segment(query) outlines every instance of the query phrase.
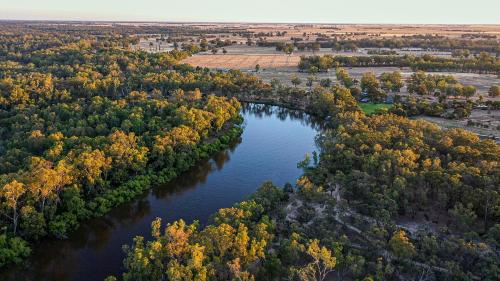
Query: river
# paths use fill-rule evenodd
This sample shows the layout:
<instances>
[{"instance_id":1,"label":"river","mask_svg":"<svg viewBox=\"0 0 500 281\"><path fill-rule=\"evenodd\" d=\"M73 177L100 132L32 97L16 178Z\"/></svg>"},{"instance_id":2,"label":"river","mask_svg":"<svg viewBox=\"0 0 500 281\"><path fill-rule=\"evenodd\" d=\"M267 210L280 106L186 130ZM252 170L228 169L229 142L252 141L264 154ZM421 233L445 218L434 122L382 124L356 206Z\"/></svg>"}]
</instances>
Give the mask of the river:
<instances>
[{"instance_id":1,"label":"river","mask_svg":"<svg viewBox=\"0 0 500 281\"><path fill-rule=\"evenodd\" d=\"M133 236L140 235L150 239L150 224L157 217L162 218L164 224L181 218L189 222L199 220L202 225L208 221L211 215L220 208L227 207L245 199L251 194L265 181L270 180L277 185L281 186L288 182L293 183L301 174L301 170L297 168L297 163L304 158L305 154L316 150L315 137L320 127L310 116L301 112L277 107L252 104L245 104L242 113L245 119L245 128L240 141L210 159L202 161L175 180L165 185L156 187L133 201L115 208L105 217L86 221L65 240L46 239L37 245L32 256L21 265L12 267L0 272L1 280L100 281L111 274L120 277L123 270L122 261L124 257L122 245L132 243Z\"/></svg>"}]
</instances>

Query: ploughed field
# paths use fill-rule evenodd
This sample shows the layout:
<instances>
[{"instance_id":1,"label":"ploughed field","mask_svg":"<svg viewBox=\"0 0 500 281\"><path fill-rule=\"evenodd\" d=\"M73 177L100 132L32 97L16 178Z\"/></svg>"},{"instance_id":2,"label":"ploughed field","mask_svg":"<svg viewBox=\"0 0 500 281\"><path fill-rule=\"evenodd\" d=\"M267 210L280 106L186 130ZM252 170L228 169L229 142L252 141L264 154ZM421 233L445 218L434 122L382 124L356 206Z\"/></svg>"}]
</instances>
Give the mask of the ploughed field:
<instances>
[{"instance_id":1,"label":"ploughed field","mask_svg":"<svg viewBox=\"0 0 500 281\"><path fill-rule=\"evenodd\" d=\"M338 51L334 51L330 49L323 48L316 52L308 51L295 51L290 55L278 51L273 47L260 47L241 45L234 45L223 48L228 52L226 54L222 53L221 47L215 55L210 52L203 52L192 56L182 61L195 66L205 67L215 69L228 69L253 70L258 63L262 69L296 70L301 56L324 55L363 56L368 56L368 49L361 49L355 52ZM395 50L398 54L403 55L407 54L418 55L429 54L435 56L450 57L450 52L438 51L410 50ZM155 42L153 46L141 41L140 48L146 51L156 51L163 48L164 44ZM169 50L167 47L165 50Z\"/></svg>"},{"instance_id":2,"label":"ploughed field","mask_svg":"<svg viewBox=\"0 0 500 281\"><path fill-rule=\"evenodd\" d=\"M194 66L207 67L213 69L254 69L257 64L262 68L268 69L269 68L279 68L290 67L299 63L300 57L296 55L291 56L278 54L274 55L268 55L250 54L246 55L240 54L233 55L231 54L219 55L200 55L191 57L183 61Z\"/></svg>"},{"instance_id":3,"label":"ploughed field","mask_svg":"<svg viewBox=\"0 0 500 281\"><path fill-rule=\"evenodd\" d=\"M367 49L361 49L356 52L338 52L323 48L316 52L306 51L295 51L293 54L289 55L277 51L271 47L260 47L241 45L234 45L223 48L228 52L226 54L222 53L222 48L215 54L208 52L203 52L192 56L182 61L193 66L206 67L212 69L219 69L223 70L236 69L249 72L255 72L256 65L260 65L260 71L256 74L261 77L264 81L268 82L274 79L280 80L284 84L291 85L290 79L292 75L297 74L303 81L300 87L306 87L305 82L310 74L298 72L298 65L301 56L322 55L328 54L332 55L367 56ZM452 75L461 83L465 85L472 85L476 87L479 94L485 94L492 85L500 85L500 80L496 75L488 74L462 73L448 72L432 72L432 74L448 75ZM346 67L352 77L358 79L366 72L373 72L378 76L384 72L400 71L404 78L408 78L414 72L409 68L387 67L356 67L350 68ZM412 54L417 55L430 54L436 56L450 57L449 52L437 51L395 50L400 54ZM331 70L330 72L316 74L317 80L329 78L336 83L335 71ZM406 88L402 88L402 93L406 93Z\"/></svg>"}]
</instances>

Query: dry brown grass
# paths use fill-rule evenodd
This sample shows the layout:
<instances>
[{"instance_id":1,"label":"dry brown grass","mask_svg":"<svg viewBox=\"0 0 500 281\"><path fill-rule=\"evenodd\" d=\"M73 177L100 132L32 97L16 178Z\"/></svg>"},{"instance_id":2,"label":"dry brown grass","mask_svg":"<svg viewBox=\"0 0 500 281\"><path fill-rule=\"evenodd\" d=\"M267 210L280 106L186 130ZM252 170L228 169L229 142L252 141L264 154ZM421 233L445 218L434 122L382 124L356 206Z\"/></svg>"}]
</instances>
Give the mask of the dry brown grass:
<instances>
[{"instance_id":1,"label":"dry brown grass","mask_svg":"<svg viewBox=\"0 0 500 281\"><path fill-rule=\"evenodd\" d=\"M262 68L275 68L296 67L300 60L300 56L296 55L275 54L257 55L247 54L249 55L241 54L222 54L210 55L198 55L190 57L182 62L195 66L205 67L217 69L254 69L257 64Z\"/></svg>"},{"instance_id":2,"label":"dry brown grass","mask_svg":"<svg viewBox=\"0 0 500 281\"><path fill-rule=\"evenodd\" d=\"M370 24L333 24L296 26L292 25L283 24L281 25L270 25L248 26L248 31L259 32L269 32L278 30L287 32L287 36L301 37L305 31L307 34L322 33L330 35L335 34L357 33L358 35L354 37L358 39L368 37L375 34L385 37L412 35L438 34L443 36L452 37L459 37L463 34L480 33L495 35L500 36L500 25L412 25ZM367 35L361 35L358 33L365 33Z\"/></svg>"}]
</instances>

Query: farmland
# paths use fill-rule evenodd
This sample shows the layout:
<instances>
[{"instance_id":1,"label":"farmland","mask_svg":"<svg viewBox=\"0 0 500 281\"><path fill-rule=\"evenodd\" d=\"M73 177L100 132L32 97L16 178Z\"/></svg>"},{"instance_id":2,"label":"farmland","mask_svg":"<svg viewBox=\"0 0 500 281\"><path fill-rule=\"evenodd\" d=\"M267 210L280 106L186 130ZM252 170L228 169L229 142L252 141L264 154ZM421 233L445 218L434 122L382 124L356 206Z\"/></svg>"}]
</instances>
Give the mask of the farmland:
<instances>
[{"instance_id":1,"label":"farmland","mask_svg":"<svg viewBox=\"0 0 500 281\"><path fill-rule=\"evenodd\" d=\"M196 66L205 67L215 69L239 69L246 70L255 69L255 65L260 65L261 68L266 69L273 69L288 68L298 64L300 57L296 55L291 56L279 54L242 54L210 55L199 55L191 57L183 61L184 62Z\"/></svg>"},{"instance_id":2,"label":"farmland","mask_svg":"<svg viewBox=\"0 0 500 281\"><path fill-rule=\"evenodd\" d=\"M321 42L325 37L347 40L375 40L406 36L427 36L431 34L445 38L456 39L483 36L494 39L498 34L499 28L488 26L356 26L343 25L339 26L300 26L278 25L270 27L263 25L246 26L246 30L260 35L251 44L248 38L243 38L234 34L217 34L221 39L230 40L234 44L213 50L202 51L182 61L190 65L225 71L235 69L258 76L265 82L279 81L282 85L304 89L311 89L319 85L321 81L329 80L333 84L339 83L334 69L327 72L318 72L313 75L315 81L307 83L311 78L311 74L306 71L298 71L297 66L300 61L301 56L316 56L330 55L351 56L358 57L383 52L400 55L422 56L427 55L443 58L454 59L453 50L417 48L358 48L354 50L335 49L321 47L314 50L308 48L304 49L296 48L292 52L287 54L272 46L265 46L271 44L285 44L294 38L302 38L294 45L311 44L317 41ZM445 128L464 128L482 136L494 136L499 140L500 134L497 123L500 118L499 111L488 111L477 109L472 109L471 116L458 120L453 120L436 117L426 116L422 117ZM475 87L477 93L469 99L475 101L480 100L499 101L500 97L492 97L487 93L492 86L500 86L500 80L497 74L487 74L452 72L432 72L432 75L452 75L458 83ZM377 78L383 73L399 72L404 81L408 80L414 72L410 67L386 67L345 67L352 78L359 83L364 73L373 72ZM387 104L360 103L361 108L367 113L373 113L378 108L389 108ZM438 96L418 96L419 100L433 103L438 101ZM397 94L403 96L411 96L405 83ZM286 36L268 36L277 32L286 32ZM292 77L298 77L299 84L292 85ZM463 97L449 97L450 100L464 101ZM199 38L193 38L192 42L199 42ZM395 94L389 93L390 97Z\"/></svg>"},{"instance_id":3,"label":"farmland","mask_svg":"<svg viewBox=\"0 0 500 281\"><path fill-rule=\"evenodd\" d=\"M151 280L287 280L296 281L351 280L377 281L386 280L497 280L500 263L500 185L499 180L500 146L500 40L500 25L396 25L90 22L0 22L0 214L0 275L2 280L114 281Z\"/></svg>"}]
</instances>

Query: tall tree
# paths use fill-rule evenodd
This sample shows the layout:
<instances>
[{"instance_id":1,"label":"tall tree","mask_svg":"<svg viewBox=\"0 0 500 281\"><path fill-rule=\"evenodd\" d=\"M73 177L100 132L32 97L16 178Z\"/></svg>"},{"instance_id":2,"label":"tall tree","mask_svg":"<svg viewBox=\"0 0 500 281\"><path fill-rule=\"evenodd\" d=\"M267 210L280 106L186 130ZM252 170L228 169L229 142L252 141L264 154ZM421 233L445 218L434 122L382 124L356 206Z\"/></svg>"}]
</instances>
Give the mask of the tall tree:
<instances>
[{"instance_id":1,"label":"tall tree","mask_svg":"<svg viewBox=\"0 0 500 281\"><path fill-rule=\"evenodd\" d=\"M18 210L20 206L20 202L21 198L27 191L26 186L22 183L16 180L12 180L12 181L3 186L0 190L0 194L2 199L2 202L4 206L8 211L3 214L12 220L13 228L13 233L16 234L18 225L19 214Z\"/></svg>"}]
</instances>

